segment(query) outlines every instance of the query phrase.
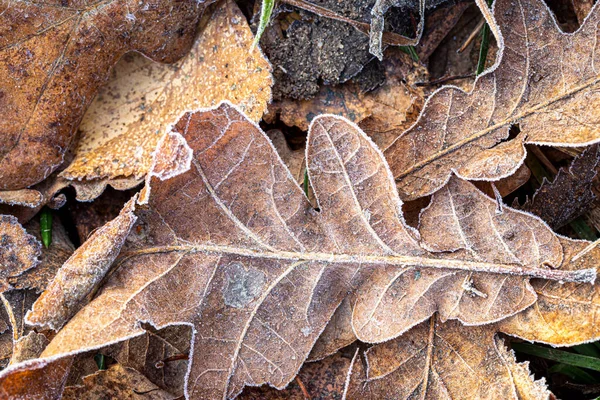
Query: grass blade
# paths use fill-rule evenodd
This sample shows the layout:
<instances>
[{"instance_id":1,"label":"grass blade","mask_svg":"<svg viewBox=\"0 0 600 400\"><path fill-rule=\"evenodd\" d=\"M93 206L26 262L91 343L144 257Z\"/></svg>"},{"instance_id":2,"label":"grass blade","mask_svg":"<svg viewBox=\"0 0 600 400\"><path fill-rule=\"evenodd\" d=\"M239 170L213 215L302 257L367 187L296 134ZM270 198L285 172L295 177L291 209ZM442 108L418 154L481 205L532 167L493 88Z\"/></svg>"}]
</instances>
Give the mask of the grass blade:
<instances>
[{"instance_id":1,"label":"grass blade","mask_svg":"<svg viewBox=\"0 0 600 400\"><path fill-rule=\"evenodd\" d=\"M554 373L560 373L569 377L573 381L578 383L587 384L593 384L597 383L597 379L585 371L577 367L560 363L555 365L548 369L549 372Z\"/></svg>"},{"instance_id":2,"label":"grass blade","mask_svg":"<svg viewBox=\"0 0 600 400\"><path fill-rule=\"evenodd\" d=\"M251 48L253 48L257 45L269 22L271 17L275 2L275 0L262 0L260 19L259 24L255 38Z\"/></svg>"},{"instance_id":3,"label":"grass blade","mask_svg":"<svg viewBox=\"0 0 600 400\"><path fill-rule=\"evenodd\" d=\"M52 215L51 210L45 207L41 212L40 217L40 231L43 244L47 249L51 245L52 241Z\"/></svg>"},{"instance_id":4,"label":"grass blade","mask_svg":"<svg viewBox=\"0 0 600 400\"><path fill-rule=\"evenodd\" d=\"M514 350L526 354L532 355L546 359L556 361L565 364L590 369L596 371L600 371L600 359L593 357L572 353L566 351L553 349L525 343L512 343L511 345Z\"/></svg>"}]
</instances>

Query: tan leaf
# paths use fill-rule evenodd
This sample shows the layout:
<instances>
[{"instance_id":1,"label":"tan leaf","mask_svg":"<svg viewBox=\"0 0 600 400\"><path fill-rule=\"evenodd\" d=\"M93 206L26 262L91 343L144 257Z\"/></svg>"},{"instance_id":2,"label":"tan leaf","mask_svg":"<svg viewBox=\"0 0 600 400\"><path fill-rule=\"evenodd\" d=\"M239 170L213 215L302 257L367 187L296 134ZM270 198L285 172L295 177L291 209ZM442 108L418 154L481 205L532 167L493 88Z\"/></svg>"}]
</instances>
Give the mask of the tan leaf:
<instances>
[{"instance_id":1,"label":"tan leaf","mask_svg":"<svg viewBox=\"0 0 600 400\"><path fill-rule=\"evenodd\" d=\"M1 0L0 5L0 107L3 111L0 127L2 134L0 149L0 190L13 190L25 188L44 179L62 163L65 152L71 144L76 129L86 109L113 66L126 51L137 50L160 62L173 62L185 54L192 42L200 12L210 0L205 1L187 0L175 3L142 1L129 4L114 0L90 3L81 1L69 2L70 6L23 1Z\"/></svg>"},{"instance_id":2,"label":"tan leaf","mask_svg":"<svg viewBox=\"0 0 600 400\"><path fill-rule=\"evenodd\" d=\"M364 310L353 316L368 323L360 329L361 336L376 342L397 336L440 310L445 316L480 325L514 314L536 301L527 277L583 283L595 279L595 270L580 269L597 263L591 257L571 271L558 270L563 264L563 244L538 218L506 208L496 214L496 202L457 178L433 200L421 227L426 246L440 252L435 254L422 249L414 232L403 224L399 197L382 154L358 128L339 117L325 116L315 120L309 134L307 153L310 180L321 211L314 210L264 134L229 103L218 108L186 114L160 144L152 173L140 198L148 205L139 210L138 226L133 229L111 276L98 296L69 321L44 351L42 358L88 350L143 334L142 320L157 328L187 324L195 328L186 395L192 398L235 397L245 386L267 383L281 389L291 381L340 303L356 285L375 288L360 294ZM400 301L404 293L418 302L418 308L399 306L383 317L369 318L394 301ZM179 155L175 163L165 154Z\"/></svg>"},{"instance_id":3,"label":"tan leaf","mask_svg":"<svg viewBox=\"0 0 600 400\"><path fill-rule=\"evenodd\" d=\"M152 159L151 155L164 131L187 110L213 106L226 99L240 106L253 121L260 120L271 97L272 80L269 63L258 49L250 50L254 37L243 15L233 0L222 2L212 15L187 56L173 65L158 64L140 55L132 54L125 56L116 67L109 83L99 94L88 110L79 128L82 134L76 156L71 165L61 175L72 180L128 177L141 178L149 171Z\"/></svg>"},{"instance_id":4,"label":"tan leaf","mask_svg":"<svg viewBox=\"0 0 600 400\"><path fill-rule=\"evenodd\" d=\"M600 310L600 296L596 286L571 284L558 285L545 281L533 280L533 286L538 298L537 302L523 312L498 323L503 332L531 341L543 342L555 346L568 346L598 340L600 333L600 327L597 321L597 315ZM565 269L575 269L579 268L600 255L600 249L583 241L577 241L561 238L565 252L565 260L571 261L565 264Z\"/></svg>"},{"instance_id":5,"label":"tan leaf","mask_svg":"<svg viewBox=\"0 0 600 400\"><path fill-rule=\"evenodd\" d=\"M549 9L541 0L520 1L516 0L498 0L494 5L494 17L489 11L485 1L477 0L499 43L498 61L489 72L478 78L470 94L450 86L442 87L428 99L417 123L398 137L385 153L403 199L414 199L434 192L446 183L453 171L465 179L482 180L496 180L511 174L519 167L525 156L524 143L564 146L582 146L600 141L599 121L591 106L598 101L598 54L595 50L600 13L596 6L580 29L573 35L560 32ZM522 133L515 138L509 138L509 129L517 124Z\"/></svg>"},{"instance_id":6,"label":"tan leaf","mask_svg":"<svg viewBox=\"0 0 600 400\"><path fill-rule=\"evenodd\" d=\"M77 311L81 308L84 297L90 293L102 280L118 254L137 217L133 214L134 204L137 199L137 194L125 205L119 216L96 231L82 246L77 249L59 270L47 289L42 294L26 317L27 323L49 329L57 330Z\"/></svg>"},{"instance_id":7,"label":"tan leaf","mask_svg":"<svg viewBox=\"0 0 600 400\"><path fill-rule=\"evenodd\" d=\"M28 334L15 341L11 358L10 364L16 364L28 360L37 358L42 352L49 342L45 335L31 331Z\"/></svg>"},{"instance_id":8,"label":"tan leaf","mask_svg":"<svg viewBox=\"0 0 600 400\"><path fill-rule=\"evenodd\" d=\"M478 327L466 327L455 321L441 323L433 318L413 328L402 337L372 347L363 354L358 350L350 367L344 399L442 399L446 398L469 399L534 399L538 400L551 398L551 394L546 387L544 380L535 381L528 369L527 363L517 363L514 354L505 348L503 341L495 336L494 325Z\"/></svg>"},{"instance_id":9,"label":"tan leaf","mask_svg":"<svg viewBox=\"0 0 600 400\"><path fill-rule=\"evenodd\" d=\"M41 243L25 231L16 218L10 215L0 215L0 293L8 290L11 286L7 280L14 278L35 267L39 264L38 258L41 254Z\"/></svg>"},{"instance_id":10,"label":"tan leaf","mask_svg":"<svg viewBox=\"0 0 600 400\"><path fill-rule=\"evenodd\" d=\"M116 364L107 370L102 370L83 378L83 385L66 387L62 398L66 400L93 399L146 400L171 400L178 397L160 389L146 378L139 371Z\"/></svg>"}]
</instances>

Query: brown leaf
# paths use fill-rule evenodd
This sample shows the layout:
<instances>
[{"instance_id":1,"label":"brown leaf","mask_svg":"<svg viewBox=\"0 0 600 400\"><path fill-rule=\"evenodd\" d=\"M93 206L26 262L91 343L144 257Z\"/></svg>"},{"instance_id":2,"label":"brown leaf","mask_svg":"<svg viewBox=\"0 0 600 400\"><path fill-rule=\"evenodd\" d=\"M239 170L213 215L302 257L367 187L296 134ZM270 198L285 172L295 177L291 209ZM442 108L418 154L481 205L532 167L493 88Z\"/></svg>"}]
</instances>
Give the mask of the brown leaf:
<instances>
[{"instance_id":1,"label":"brown leaf","mask_svg":"<svg viewBox=\"0 0 600 400\"><path fill-rule=\"evenodd\" d=\"M517 363L514 354L505 348L502 340L496 337L494 325L475 327L464 326L455 321L441 323L434 318L415 327L400 338L372 347L363 354L357 351L349 371L344 392L346 399L407 399L411 398L432 399L452 398L469 399L549 399L551 394L546 387L544 380L535 381L528 369L527 363Z\"/></svg>"},{"instance_id":2,"label":"brown leaf","mask_svg":"<svg viewBox=\"0 0 600 400\"><path fill-rule=\"evenodd\" d=\"M8 290L11 286L7 280L17 277L26 271L36 267L39 263L38 257L41 255L41 243L25 231L16 218L10 215L0 215L0 293Z\"/></svg>"},{"instance_id":3,"label":"brown leaf","mask_svg":"<svg viewBox=\"0 0 600 400\"><path fill-rule=\"evenodd\" d=\"M148 331L144 335L133 338L125 342L119 343L101 351L101 353L114 358L121 366L132 368L140 372L149 380L162 389L179 396L184 396L185 381L188 365L188 360L192 331L189 326L169 326L159 331Z\"/></svg>"},{"instance_id":4,"label":"brown leaf","mask_svg":"<svg viewBox=\"0 0 600 400\"><path fill-rule=\"evenodd\" d=\"M263 387L246 389L237 399L241 400L307 400L306 392L311 400L342 399L343 397L346 376L352 360L338 353L319 361L305 364L294 381L285 389L280 391L272 388ZM305 388L301 388L299 381Z\"/></svg>"},{"instance_id":5,"label":"brown leaf","mask_svg":"<svg viewBox=\"0 0 600 400\"><path fill-rule=\"evenodd\" d=\"M59 217L55 215L52 222L52 242L49 248L42 247L40 261L36 268L30 269L18 276L7 279L11 285L18 289L24 289L28 288L35 289L38 293L46 289L48 283L53 280L58 270L76 249L70 240L66 231ZM26 229L39 241L41 241L41 232L39 218L35 218L25 225Z\"/></svg>"},{"instance_id":6,"label":"brown leaf","mask_svg":"<svg viewBox=\"0 0 600 400\"><path fill-rule=\"evenodd\" d=\"M546 5L540 0L523 2L514 0L497 0L492 16L485 1L477 0L498 41L500 50L498 61L488 73L479 77L470 93L466 93L454 87L443 87L428 99L417 123L398 137L385 153L403 199L412 199L432 193L444 185L454 170L462 178L477 180L496 180L511 174L521 165L525 156L524 143L564 146L588 145L600 140L597 117L590 108L597 100L597 54L594 50L600 13L597 6L579 30L573 34L565 34L560 31ZM517 124L523 133L513 139L509 137L509 128ZM498 25L504 28L501 34Z\"/></svg>"},{"instance_id":7,"label":"brown leaf","mask_svg":"<svg viewBox=\"0 0 600 400\"><path fill-rule=\"evenodd\" d=\"M49 342L45 335L31 331L26 336L21 337L15 341L11 358L10 364L16 364L21 362L39 357L39 356L45 348Z\"/></svg>"},{"instance_id":8,"label":"brown leaf","mask_svg":"<svg viewBox=\"0 0 600 400\"><path fill-rule=\"evenodd\" d=\"M130 230L137 218L133 213L137 194L125 205L119 216L99 229L80 247L74 252L60 269L46 290L42 294L26 317L27 323L49 329L58 330L82 305L82 301L101 281L117 256Z\"/></svg>"},{"instance_id":9,"label":"brown leaf","mask_svg":"<svg viewBox=\"0 0 600 400\"><path fill-rule=\"evenodd\" d=\"M350 82L334 87L324 86L311 100L296 100L284 99L274 102L269 108L269 114L273 119L277 114L283 122L290 126L296 126L303 130L307 130L312 119L318 115L329 113L343 116L357 123L364 121L363 129L381 146L388 145L395 138L388 133L408 128L415 120L422 106L425 95L422 88L412 86L416 82L426 80L426 69L411 61L409 56L395 47L386 51L386 57L383 62L386 78L383 86L372 91L365 93L358 83Z\"/></svg>"},{"instance_id":10,"label":"brown leaf","mask_svg":"<svg viewBox=\"0 0 600 400\"><path fill-rule=\"evenodd\" d=\"M102 370L83 378L83 386L74 386L66 387L62 398L66 400L92 399L147 400L171 400L178 397L160 389L135 369L123 367L117 363L107 370Z\"/></svg>"},{"instance_id":11,"label":"brown leaf","mask_svg":"<svg viewBox=\"0 0 600 400\"><path fill-rule=\"evenodd\" d=\"M579 156L573 160L568 169L561 168L552 183L544 180L540 188L536 191L531 199L526 201L521 208L538 216L548 223L554 229L558 229L587 211L591 206L596 197L592 189L593 181L597 174L597 167L600 160L599 146L592 146Z\"/></svg>"},{"instance_id":12,"label":"brown leaf","mask_svg":"<svg viewBox=\"0 0 600 400\"><path fill-rule=\"evenodd\" d=\"M89 5L85 2L71 2L70 6L3 0L0 5L0 107L4 111L0 126L3 137L0 152L0 190L16 190L32 185L44 179L62 163L64 154L71 143L76 129L87 107L108 75L110 69L124 53L135 49L160 62L173 62L185 54L192 42L200 12L210 0L204 1L187 0L175 3L142 1L129 4L114 0L99 2Z\"/></svg>"},{"instance_id":13,"label":"brown leaf","mask_svg":"<svg viewBox=\"0 0 600 400\"><path fill-rule=\"evenodd\" d=\"M359 302L354 311L353 327L365 340L380 341L395 337L440 310L445 318L457 318L472 324L483 324L510 316L536 301L527 277L579 282L593 280L596 271L582 268L598 264L591 255L571 271L562 271L564 246L572 246L570 241L563 242L538 218L506 208L497 214L495 202L464 181L453 179L443 191L435 195L420 226L424 245L440 253L429 253L420 246L415 232L403 225L400 200L382 154L357 127L339 117L327 116L316 118L309 133L307 153L310 180L321 211L316 213L264 134L229 103L215 109L186 114L160 144L151 175L140 198L147 208L140 209L138 226L132 231L113 274L97 297L70 320L44 351L42 358L88 350L143 334L140 320L159 328L174 325L193 325L194 334L187 390L189 398L234 397L246 386L267 383L281 389L291 381L348 291L362 283ZM392 311L378 315L386 306Z\"/></svg>"},{"instance_id":14,"label":"brown leaf","mask_svg":"<svg viewBox=\"0 0 600 400\"><path fill-rule=\"evenodd\" d=\"M56 360L41 360L37 359L14 365L0 372L0 398L15 400L53 400L61 397L72 361L72 357L67 357Z\"/></svg>"},{"instance_id":15,"label":"brown leaf","mask_svg":"<svg viewBox=\"0 0 600 400\"><path fill-rule=\"evenodd\" d=\"M198 37L189 54L173 65L158 64L140 55L133 54L125 56L116 67L108 84L99 94L88 110L79 128L82 133L75 159L61 175L71 180L90 180L125 177L142 178L149 170L152 159L151 154L165 130L187 110L213 106L224 100L229 100L238 105L254 121L260 120L271 97L272 80L269 63L258 49L250 50L254 37L243 15L233 0L227 0L222 3L209 18L208 23ZM131 185L138 185L134 179Z\"/></svg>"}]
</instances>

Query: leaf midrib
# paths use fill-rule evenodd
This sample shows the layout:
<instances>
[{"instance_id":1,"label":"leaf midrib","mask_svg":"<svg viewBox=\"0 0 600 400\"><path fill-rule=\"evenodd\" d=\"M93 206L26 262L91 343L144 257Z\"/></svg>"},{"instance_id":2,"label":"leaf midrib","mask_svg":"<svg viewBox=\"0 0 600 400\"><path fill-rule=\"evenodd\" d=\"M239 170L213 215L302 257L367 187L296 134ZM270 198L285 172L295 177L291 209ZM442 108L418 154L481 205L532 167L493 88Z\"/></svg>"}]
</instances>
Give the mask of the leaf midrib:
<instances>
[{"instance_id":1,"label":"leaf midrib","mask_svg":"<svg viewBox=\"0 0 600 400\"><path fill-rule=\"evenodd\" d=\"M490 273L504 275L526 276L532 278L539 278L554 281L591 283L596 277L596 269L566 270L522 266L517 264L493 263L419 256L397 255L333 254L335 253L283 251L279 250L260 250L231 246L204 244L189 244L187 245L170 245L149 247L124 253L115 263L117 267L131 258L144 255L177 252L217 254L226 254L249 257L291 261L323 262L335 264L381 265L390 266L447 269L459 271Z\"/></svg>"}]
</instances>

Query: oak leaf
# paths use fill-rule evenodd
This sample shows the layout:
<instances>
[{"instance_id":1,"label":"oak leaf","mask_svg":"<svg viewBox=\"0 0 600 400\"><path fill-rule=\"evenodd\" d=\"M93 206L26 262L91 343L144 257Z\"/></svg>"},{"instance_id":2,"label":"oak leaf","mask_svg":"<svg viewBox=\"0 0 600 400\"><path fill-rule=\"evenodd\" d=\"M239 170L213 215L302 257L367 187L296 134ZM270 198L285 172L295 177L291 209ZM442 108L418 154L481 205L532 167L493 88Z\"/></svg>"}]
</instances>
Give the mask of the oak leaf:
<instances>
[{"instance_id":1,"label":"oak leaf","mask_svg":"<svg viewBox=\"0 0 600 400\"><path fill-rule=\"evenodd\" d=\"M0 128L2 139L0 150L0 189L20 189L34 184L44 179L62 163L64 154L71 144L76 129L87 107L106 78L110 69L126 51L136 50L158 61L174 62L189 50L196 28L196 22L207 1L188 0L174 3L168 2L140 1L129 5L120 1L72 2L71 6L24 1L3 0L0 4L0 104L3 112Z\"/></svg>"},{"instance_id":2,"label":"oak leaf","mask_svg":"<svg viewBox=\"0 0 600 400\"><path fill-rule=\"evenodd\" d=\"M295 375L346 294L360 285L360 302L354 306L353 324L364 340L377 342L396 337L440 310L444 319L458 319L471 324L484 324L507 317L530 306L537 299L528 277L577 282L591 292L595 272L584 267L597 264L597 253L588 253L571 270L561 271L570 260L563 252L588 243L562 241L538 218L506 208L498 214L496 202L458 178L433 199L420 225L421 235L404 225L395 185L381 153L359 128L340 117L321 116L312 123L306 152L309 177L321 211L314 210L264 134L229 103L216 108L186 114L162 140L156 152L153 169L140 196L139 223L131 232L115 265L118 269L108 280L97 297L70 320L44 351L42 359L86 351L145 333L139 322L147 322L159 329L171 325L192 325L194 330L186 393L190 398L234 397L246 386L266 383L282 389ZM391 313L379 315L382 309L395 305ZM402 297L415 304L413 308L403 305ZM85 244L94 248L94 237Z\"/></svg>"},{"instance_id":3,"label":"oak leaf","mask_svg":"<svg viewBox=\"0 0 600 400\"><path fill-rule=\"evenodd\" d=\"M189 54L173 65L159 64L137 54L126 55L117 65L109 82L99 93L85 115L79 128L81 135L75 159L60 175L70 180L84 180L113 179L127 177L142 178L149 170L152 159L151 155L169 123L175 121L187 110L213 106L226 99L238 105L254 121L260 120L270 99L272 81L270 65L259 49L251 50L254 37L242 13L233 0L228 0L221 3L209 17L204 28L196 40ZM134 179L130 185L135 186L139 182Z\"/></svg>"},{"instance_id":4,"label":"oak leaf","mask_svg":"<svg viewBox=\"0 0 600 400\"><path fill-rule=\"evenodd\" d=\"M412 199L433 193L445 184L453 172L468 180L497 180L513 173L525 159L525 143L560 146L582 146L600 141L598 117L590 105L598 103L598 54L595 50L599 12L596 6L577 32L570 34L561 33L547 5L540 0L499 0L494 3L492 16L485 1L477 0L478 4L497 39L499 50L498 60L489 71L477 79L470 94L451 86L442 87L427 100L419 119L412 127L403 133L386 149L385 153L403 199ZM518 126L522 132L515 138L509 138L510 127Z\"/></svg>"}]
</instances>

